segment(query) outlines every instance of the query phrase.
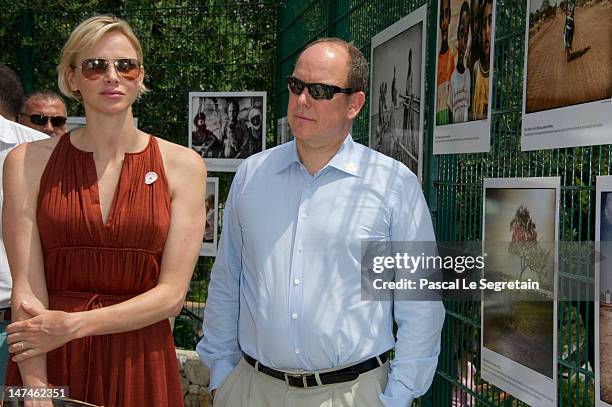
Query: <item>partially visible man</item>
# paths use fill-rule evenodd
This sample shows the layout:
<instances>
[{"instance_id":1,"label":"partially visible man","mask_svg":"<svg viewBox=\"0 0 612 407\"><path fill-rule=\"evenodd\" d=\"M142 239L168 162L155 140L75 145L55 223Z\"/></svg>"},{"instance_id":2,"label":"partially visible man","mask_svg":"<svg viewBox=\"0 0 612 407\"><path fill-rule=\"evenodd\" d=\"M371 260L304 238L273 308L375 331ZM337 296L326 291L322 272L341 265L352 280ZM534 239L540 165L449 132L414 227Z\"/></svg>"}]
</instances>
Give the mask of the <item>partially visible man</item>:
<instances>
[{"instance_id":1,"label":"partially visible man","mask_svg":"<svg viewBox=\"0 0 612 407\"><path fill-rule=\"evenodd\" d=\"M435 241L431 218L417 177L403 164L353 141L349 131L364 104L368 65L363 55L356 47L336 38L317 40L302 51L289 82L288 120L296 140L251 156L238 168L226 202L222 235L211 277L203 326L203 337L197 347L200 358L209 366L216 407L268 407L272 406L321 407L409 406L415 398L425 393L432 383L440 348L440 335L445 313L441 301L361 301L361 246L363 241ZM395 347L395 359L389 363L388 351ZM393 331L393 321L398 325L397 337Z\"/></svg>"},{"instance_id":2,"label":"partially visible man","mask_svg":"<svg viewBox=\"0 0 612 407\"><path fill-rule=\"evenodd\" d=\"M46 135L23 126L15 122L19 113L23 97L23 89L20 81L16 74L5 65L0 64L0 213L2 208L3 193L2 186L2 171L5 158L11 149L22 143L46 138ZM8 346L6 342L6 328L10 322L10 302L12 282L3 240L2 228L0 224L0 384L4 383L6 367L8 359Z\"/></svg>"},{"instance_id":3,"label":"partially visible man","mask_svg":"<svg viewBox=\"0 0 612 407\"><path fill-rule=\"evenodd\" d=\"M66 124L67 118L67 111L66 106L61 96L52 91L46 90L39 90L28 93L25 97L22 110L19 115L19 123L51 136L61 136L67 132L67 128Z\"/></svg>"},{"instance_id":4,"label":"partially visible man","mask_svg":"<svg viewBox=\"0 0 612 407\"><path fill-rule=\"evenodd\" d=\"M17 117L20 111L23 100L24 93L22 85L20 80L13 70L4 64L0 64L0 115L10 121L17 121Z\"/></svg>"}]
</instances>

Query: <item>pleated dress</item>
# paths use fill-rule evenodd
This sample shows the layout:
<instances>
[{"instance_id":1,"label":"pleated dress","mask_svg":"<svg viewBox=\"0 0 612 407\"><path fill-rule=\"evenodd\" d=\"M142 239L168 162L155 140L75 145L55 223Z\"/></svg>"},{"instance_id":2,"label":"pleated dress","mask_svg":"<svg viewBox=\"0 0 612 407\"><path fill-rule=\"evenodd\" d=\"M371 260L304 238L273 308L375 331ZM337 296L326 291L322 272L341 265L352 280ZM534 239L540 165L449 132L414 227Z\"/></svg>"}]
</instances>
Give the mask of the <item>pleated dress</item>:
<instances>
[{"instance_id":1,"label":"pleated dress","mask_svg":"<svg viewBox=\"0 0 612 407\"><path fill-rule=\"evenodd\" d=\"M155 287L159 278L161 257L168 233L170 218L170 202L167 179L157 141L152 135L145 150L135 153L126 153L116 191L106 224L102 221L96 170L92 153L80 150L73 146L68 133L62 137L56 146L42 175L37 210L37 222L44 254L44 266L49 298L49 309L73 312L97 309L127 300ZM123 333L87 337L75 340L47 354L48 382L56 386L68 386L70 397L98 405L111 406L183 406L183 399L172 333L167 319L146 327ZM6 385L20 385L21 381L17 365L10 361Z\"/></svg>"}]
</instances>

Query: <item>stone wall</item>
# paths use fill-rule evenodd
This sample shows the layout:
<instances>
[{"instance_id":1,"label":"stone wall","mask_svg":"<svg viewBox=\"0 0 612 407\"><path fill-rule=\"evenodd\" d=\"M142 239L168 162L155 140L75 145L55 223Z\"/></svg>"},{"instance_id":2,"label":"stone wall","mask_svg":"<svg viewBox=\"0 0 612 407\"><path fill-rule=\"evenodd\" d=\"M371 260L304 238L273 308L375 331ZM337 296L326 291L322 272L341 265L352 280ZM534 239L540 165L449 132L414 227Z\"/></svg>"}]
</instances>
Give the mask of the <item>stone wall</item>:
<instances>
[{"instance_id":1,"label":"stone wall","mask_svg":"<svg viewBox=\"0 0 612 407\"><path fill-rule=\"evenodd\" d=\"M196 352L188 350L176 349L177 358L179 366L181 383L183 391L184 403L184 407L208 407L213 405L209 401L208 389L210 378L209 369L200 361Z\"/></svg>"}]
</instances>

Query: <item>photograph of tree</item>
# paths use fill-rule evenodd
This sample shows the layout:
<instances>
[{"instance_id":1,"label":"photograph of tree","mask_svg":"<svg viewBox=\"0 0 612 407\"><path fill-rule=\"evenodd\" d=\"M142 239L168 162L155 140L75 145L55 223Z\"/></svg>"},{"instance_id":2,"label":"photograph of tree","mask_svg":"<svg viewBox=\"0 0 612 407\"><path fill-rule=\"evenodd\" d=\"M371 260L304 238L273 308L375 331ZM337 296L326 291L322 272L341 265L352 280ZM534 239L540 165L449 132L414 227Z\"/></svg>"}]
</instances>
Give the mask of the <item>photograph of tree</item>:
<instances>
[{"instance_id":1,"label":"photograph of tree","mask_svg":"<svg viewBox=\"0 0 612 407\"><path fill-rule=\"evenodd\" d=\"M502 372L509 377L525 377L523 369L543 378L543 383L552 382L556 374L556 351L555 273L557 213L558 193L557 188L538 185L535 179L503 179L505 186L491 186L492 179L486 180L484 193L483 244L487 259L483 276L489 281L530 281L539 283L539 290L504 290L499 292L487 291L483 292L482 317L482 346L503 360L509 359L513 370ZM503 384L494 383L517 397L521 396L511 389L503 388ZM526 379L524 389L534 384Z\"/></svg>"}]
</instances>

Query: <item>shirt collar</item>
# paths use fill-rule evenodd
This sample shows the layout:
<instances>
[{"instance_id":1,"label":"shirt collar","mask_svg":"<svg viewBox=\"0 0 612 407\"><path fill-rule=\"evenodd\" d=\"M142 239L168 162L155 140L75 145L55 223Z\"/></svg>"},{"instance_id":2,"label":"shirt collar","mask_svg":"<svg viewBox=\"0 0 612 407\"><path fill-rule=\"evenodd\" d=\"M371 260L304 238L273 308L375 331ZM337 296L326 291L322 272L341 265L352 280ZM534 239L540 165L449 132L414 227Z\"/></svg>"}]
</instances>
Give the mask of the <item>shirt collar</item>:
<instances>
[{"instance_id":1,"label":"shirt collar","mask_svg":"<svg viewBox=\"0 0 612 407\"><path fill-rule=\"evenodd\" d=\"M350 133L349 133L337 152L327 165L354 176L361 177L360 168L360 155L357 150L354 142Z\"/></svg>"},{"instance_id":2,"label":"shirt collar","mask_svg":"<svg viewBox=\"0 0 612 407\"><path fill-rule=\"evenodd\" d=\"M360 155L355 147L355 143L352 138L351 134L349 133L336 153L325 167L332 167L351 175L361 177L362 175L360 169ZM294 140L287 144L287 150L278 163L277 173L280 173L294 163L301 164L297 151L296 141Z\"/></svg>"},{"instance_id":3,"label":"shirt collar","mask_svg":"<svg viewBox=\"0 0 612 407\"><path fill-rule=\"evenodd\" d=\"M297 153L297 149L295 140L292 140L284 145L286 151L281 154L277 167L277 174L283 171L287 168L294 163L300 164L299 157Z\"/></svg>"}]
</instances>

